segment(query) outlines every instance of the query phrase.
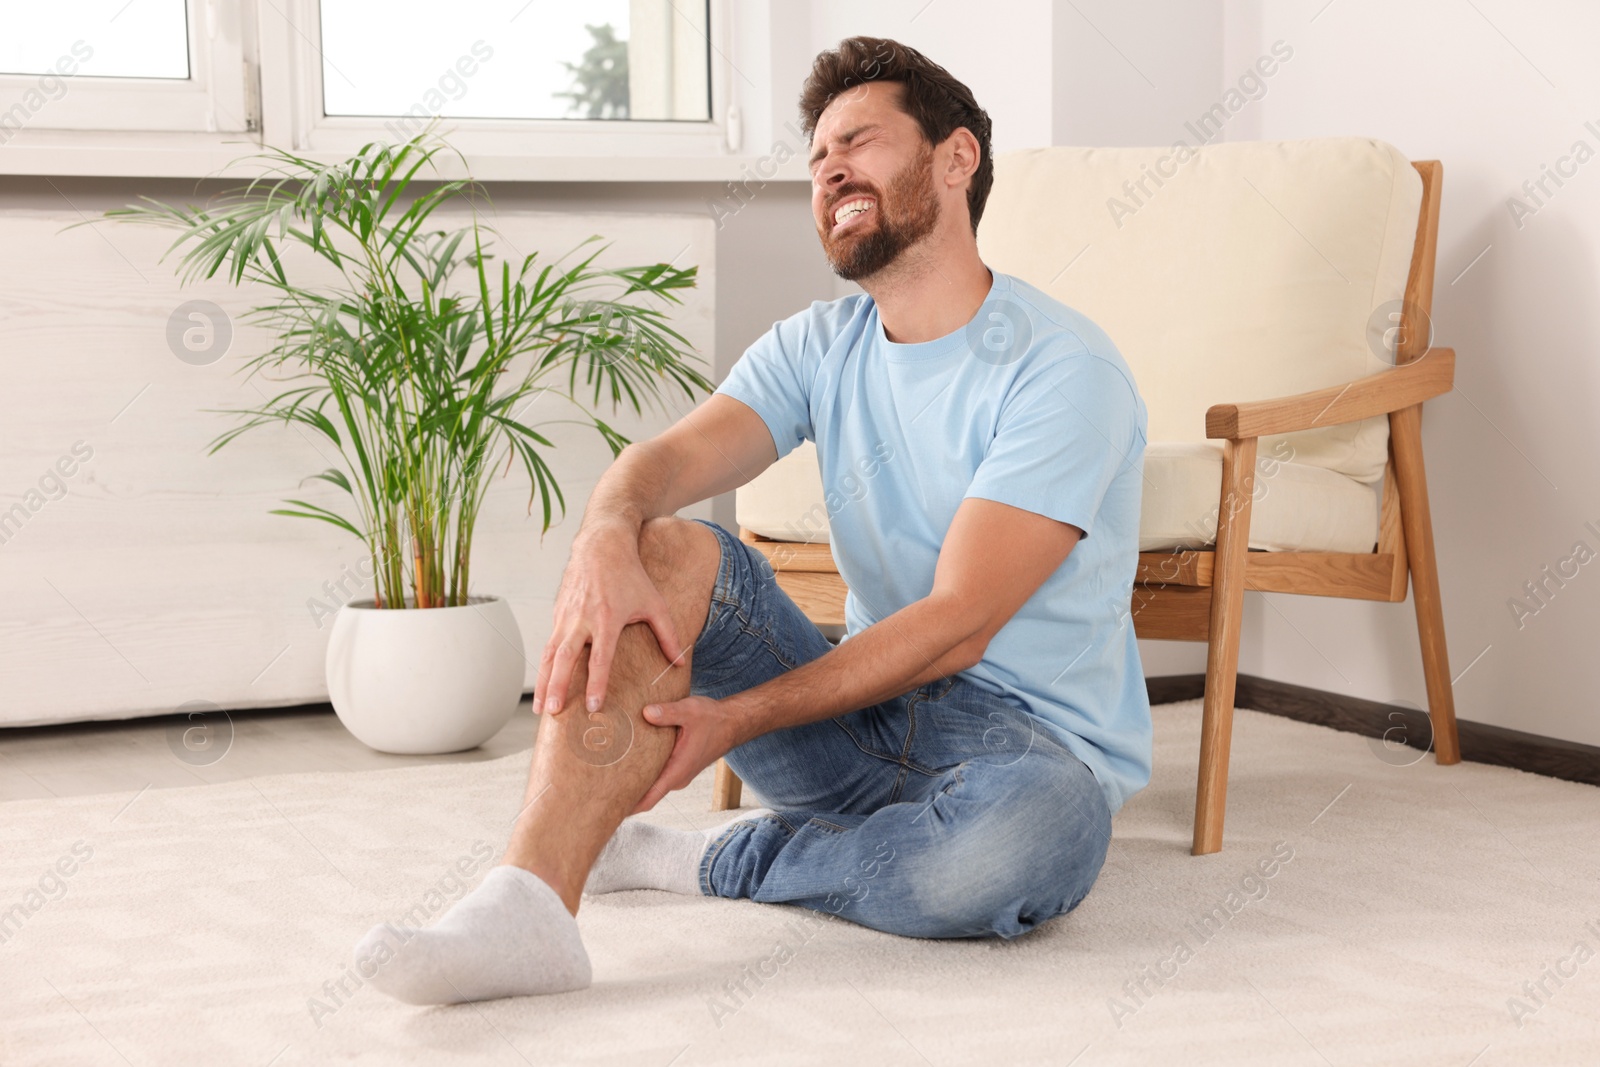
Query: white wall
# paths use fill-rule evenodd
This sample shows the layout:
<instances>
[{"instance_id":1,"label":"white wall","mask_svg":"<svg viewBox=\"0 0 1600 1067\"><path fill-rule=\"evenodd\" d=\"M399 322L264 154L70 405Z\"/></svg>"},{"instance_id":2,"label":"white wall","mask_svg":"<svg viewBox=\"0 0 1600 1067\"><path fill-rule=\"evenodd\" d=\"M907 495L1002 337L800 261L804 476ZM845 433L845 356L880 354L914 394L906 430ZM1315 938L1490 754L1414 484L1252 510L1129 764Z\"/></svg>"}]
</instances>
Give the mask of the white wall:
<instances>
[{"instance_id":1,"label":"white wall","mask_svg":"<svg viewBox=\"0 0 1600 1067\"><path fill-rule=\"evenodd\" d=\"M1424 436L1457 710L1460 717L1600 745L1600 718L1595 712L1600 666L1593 647L1600 628L1600 562L1583 567L1520 627L1507 602L1582 542L1599 553L1600 483L1596 425L1600 425L1600 266L1600 158L1590 160L1518 225L1507 205L1523 184L1583 142L1600 153L1600 89L1591 47L1600 37L1600 7L1552 0L1418 0L1405 4L1360 0L1290 2L1231 0L1226 5L1225 79L1233 76L1277 38L1296 49L1261 100L1239 116L1229 138L1287 139L1342 134L1372 135L1391 142L1411 158L1442 160L1444 178L1434 315L1437 342L1458 351L1456 390L1425 407ZM1357 696L1427 706L1411 606L1353 603L1248 593L1242 671Z\"/></svg>"},{"instance_id":2,"label":"white wall","mask_svg":"<svg viewBox=\"0 0 1600 1067\"><path fill-rule=\"evenodd\" d=\"M810 0L809 36L794 41L790 70L794 81L794 98L815 54L855 34L890 38L922 52L967 84L993 121L993 145L996 152L1051 144L1051 5L1048 0L987 0L978 13L971 3L940 0L881 0L867 5L854 0Z\"/></svg>"},{"instance_id":3,"label":"white wall","mask_svg":"<svg viewBox=\"0 0 1600 1067\"><path fill-rule=\"evenodd\" d=\"M248 359L267 348L265 333L244 323L245 310L264 298L215 281L182 288L161 256L173 237L148 227L67 228L82 216L68 204L0 209L0 287L7 304L0 312L0 483L8 515L23 516L0 544L0 678L0 724L166 714L195 699L232 709L325 700L323 661L330 627L327 611L369 592L362 542L325 524L269 514L295 496L353 516L351 501L331 486L302 479L341 462L333 445L290 427L262 426L209 456L208 443L238 420L206 410L257 406L288 385L256 385L240 373ZM573 418L571 407L542 397L519 417L546 431L558 446L546 456L569 500L569 513L541 539L538 506L528 515L529 486L519 467L491 484L474 538L472 592L506 597L523 629L527 685L532 687L556 586L586 498L612 456L597 434L548 422ZM494 218L502 251L555 258L597 232L614 241L599 261L614 266L670 261L701 268L672 323L701 354L714 354L715 229L704 215L531 213L501 206ZM196 297L215 301L233 322L234 342L218 362L191 366L168 347L168 316ZM667 413L621 414L615 425L634 438L656 433L690 404L681 394L667 400ZM70 457L40 494L27 495L63 456ZM80 195L74 202L89 215L99 198ZM440 215L441 226L461 226L467 217ZM685 512L710 517L709 502Z\"/></svg>"},{"instance_id":4,"label":"white wall","mask_svg":"<svg viewBox=\"0 0 1600 1067\"><path fill-rule=\"evenodd\" d=\"M1222 77L1222 0L1153 0L1135 5L1115 0L1076 0L1070 4L1057 1L1053 8L1051 69L1053 73L1051 144L1081 146L1135 146L1169 144L1182 135L1183 123L1206 110L1215 100Z\"/></svg>"}]
</instances>

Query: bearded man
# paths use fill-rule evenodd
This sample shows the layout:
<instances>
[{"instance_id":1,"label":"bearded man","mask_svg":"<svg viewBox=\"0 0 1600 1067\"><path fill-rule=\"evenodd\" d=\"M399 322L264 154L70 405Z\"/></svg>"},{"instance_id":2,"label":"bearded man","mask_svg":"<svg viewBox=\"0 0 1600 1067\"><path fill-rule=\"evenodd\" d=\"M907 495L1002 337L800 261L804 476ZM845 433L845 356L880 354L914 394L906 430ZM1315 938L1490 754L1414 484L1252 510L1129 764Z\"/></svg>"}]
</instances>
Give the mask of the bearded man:
<instances>
[{"instance_id":1,"label":"bearded man","mask_svg":"<svg viewBox=\"0 0 1600 1067\"><path fill-rule=\"evenodd\" d=\"M832 269L864 292L804 308L756 340L711 397L659 436L628 446L596 485L570 553L538 673L534 707L542 713L524 804L501 862L430 930L379 925L356 947L357 964L377 988L410 1003L442 1003L582 989L592 976L575 918L583 895L641 888L805 906L892 934L926 938L1017 937L1079 905L1106 859L1113 812L1150 780L1151 716L1129 610L1136 560L1147 410L1115 344L1085 316L981 261L975 236L993 180L989 118L965 85L919 52L891 40L855 37L818 56L801 93L818 237ZM717 524L673 517L680 508L742 486L804 440L815 441L824 489L857 488L830 519L831 548L848 589L845 636L835 647L778 586L766 558ZM722 757L767 805L708 831L677 831L634 819ZM582 741L598 725L630 739L621 758L601 764Z\"/></svg>"}]
</instances>

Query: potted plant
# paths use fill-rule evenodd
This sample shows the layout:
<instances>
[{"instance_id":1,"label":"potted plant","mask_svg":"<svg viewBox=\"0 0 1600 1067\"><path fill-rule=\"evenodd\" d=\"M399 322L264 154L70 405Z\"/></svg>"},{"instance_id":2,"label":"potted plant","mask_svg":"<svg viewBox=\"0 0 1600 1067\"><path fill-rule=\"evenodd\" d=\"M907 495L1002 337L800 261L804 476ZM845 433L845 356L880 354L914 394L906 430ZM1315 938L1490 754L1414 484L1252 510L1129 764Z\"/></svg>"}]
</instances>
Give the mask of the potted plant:
<instances>
[{"instance_id":1,"label":"potted plant","mask_svg":"<svg viewBox=\"0 0 1600 1067\"><path fill-rule=\"evenodd\" d=\"M553 264L536 255L498 262L491 252L493 231L477 217L484 189L471 180L436 180L435 156L453 150L432 128L399 145L376 142L340 163L325 164L277 150L254 157L263 161L262 175L198 207L152 200L107 212L108 218L175 228L184 283L223 275L234 284L254 286L266 298L246 318L271 328L276 342L241 370L284 387L257 408L222 409L239 423L210 443L212 453L252 428L292 423L332 444L343 464L308 476L341 489L354 503L353 515L305 499L288 499L274 514L321 520L365 542L373 566L375 595L343 605L326 652L328 689L335 712L356 737L379 751L438 754L475 747L504 727L522 694L525 658L515 619L503 598L470 590L473 532L493 471L519 460L530 481L529 513L536 497L542 507L542 534L566 502L545 453L555 446L537 429L548 421L591 424L616 455L628 441L597 414L604 398L613 410L659 404L664 387L693 397L713 386L692 364L700 361L667 321L679 290L694 286L698 268L598 266L597 236ZM538 392L564 396L581 416L577 420L524 421L523 411ZM434 216L442 207L471 207L471 223L437 229ZM302 279L311 268L336 281L313 284Z\"/></svg>"}]
</instances>

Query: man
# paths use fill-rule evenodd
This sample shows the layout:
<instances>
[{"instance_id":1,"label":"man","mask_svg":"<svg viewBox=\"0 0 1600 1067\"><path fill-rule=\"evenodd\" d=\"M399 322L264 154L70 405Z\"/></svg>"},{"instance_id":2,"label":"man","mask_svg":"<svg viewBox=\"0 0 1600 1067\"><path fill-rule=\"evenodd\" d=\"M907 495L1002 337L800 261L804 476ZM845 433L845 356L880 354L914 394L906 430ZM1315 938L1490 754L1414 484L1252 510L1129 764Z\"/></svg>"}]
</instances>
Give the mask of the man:
<instances>
[{"instance_id":1,"label":"man","mask_svg":"<svg viewBox=\"0 0 1600 1067\"><path fill-rule=\"evenodd\" d=\"M377 926L357 948L357 963L377 987L410 1003L444 1003L585 988L592 972L574 920L582 894L640 888L798 904L892 933L922 937L1017 936L1076 906L1094 883L1109 844L1111 814L1150 777L1150 714L1130 615L1147 412L1114 344L1085 317L980 261L975 234L992 181L988 117L962 83L917 52L891 41L854 37L818 57L802 92L819 240L834 270L866 292L810 306L759 338L711 397L659 437L627 447L596 486L572 548L535 687L540 722L526 799L502 861L431 930ZM830 517L833 550L848 588L846 637L835 649L777 586L764 558L716 524L672 518L679 509L745 483L805 439L816 441L825 488L856 487ZM705 832L669 830L631 819L722 757L770 806Z\"/></svg>"}]
</instances>

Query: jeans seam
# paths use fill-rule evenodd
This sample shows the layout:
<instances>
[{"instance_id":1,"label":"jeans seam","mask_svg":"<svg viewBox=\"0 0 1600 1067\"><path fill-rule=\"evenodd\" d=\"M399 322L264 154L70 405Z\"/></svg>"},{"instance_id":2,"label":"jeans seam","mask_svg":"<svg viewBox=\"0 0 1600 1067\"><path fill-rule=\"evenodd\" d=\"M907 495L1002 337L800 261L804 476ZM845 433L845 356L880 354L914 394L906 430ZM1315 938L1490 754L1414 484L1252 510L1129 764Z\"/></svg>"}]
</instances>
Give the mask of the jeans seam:
<instances>
[{"instance_id":1,"label":"jeans seam","mask_svg":"<svg viewBox=\"0 0 1600 1067\"><path fill-rule=\"evenodd\" d=\"M904 771L914 770L927 776L939 776L944 770L926 767L911 757L912 744L917 730L915 709L929 698L925 692L923 696L915 697L906 704L909 720L907 738L898 761L903 769L902 774L897 784L897 788L905 781ZM936 701L942 698L942 694L940 698L932 698Z\"/></svg>"},{"instance_id":2,"label":"jeans seam","mask_svg":"<svg viewBox=\"0 0 1600 1067\"><path fill-rule=\"evenodd\" d=\"M719 525L701 520L694 520L703 524L715 534L719 544L719 568L712 590L710 610L702 632L702 637L721 619L727 607L737 605L738 600L731 592L733 584L732 555L729 550L727 533Z\"/></svg>"},{"instance_id":3,"label":"jeans seam","mask_svg":"<svg viewBox=\"0 0 1600 1067\"><path fill-rule=\"evenodd\" d=\"M892 755L866 747L851 729L842 720L844 716L835 716L831 721L842 730L860 752L877 759L900 766L904 770L913 770L926 776L937 776L945 772L941 769L926 767L909 756L910 736L899 755ZM907 704L908 716L912 715L914 706L921 698L915 698ZM905 777L903 773L897 777L896 788L903 784ZM911 731L914 732L914 718Z\"/></svg>"},{"instance_id":4,"label":"jeans seam","mask_svg":"<svg viewBox=\"0 0 1600 1067\"><path fill-rule=\"evenodd\" d=\"M965 760L951 768L955 780L939 794L946 795L952 794L961 788L964 783L964 771L970 761Z\"/></svg>"},{"instance_id":5,"label":"jeans seam","mask_svg":"<svg viewBox=\"0 0 1600 1067\"><path fill-rule=\"evenodd\" d=\"M876 759L899 765L901 761L894 756L879 752L866 747L849 727L842 720L843 716L836 716L830 720L836 726L841 729L861 753Z\"/></svg>"},{"instance_id":6,"label":"jeans seam","mask_svg":"<svg viewBox=\"0 0 1600 1067\"><path fill-rule=\"evenodd\" d=\"M789 834L793 835L799 832L800 827L796 826L790 819L781 812L774 811L771 816L777 820L785 829Z\"/></svg>"},{"instance_id":7,"label":"jeans seam","mask_svg":"<svg viewBox=\"0 0 1600 1067\"><path fill-rule=\"evenodd\" d=\"M741 602L733 608L740 623L740 629L742 634L760 641L774 658L788 671L796 669L798 665L785 655L770 633L753 629L750 620L744 611L744 606Z\"/></svg>"},{"instance_id":8,"label":"jeans seam","mask_svg":"<svg viewBox=\"0 0 1600 1067\"><path fill-rule=\"evenodd\" d=\"M906 702L907 730L906 737L899 755L895 760L899 768L889 795L889 803L896 803L903 792L911 765L909 753L917 731L916 708L923 701L924 696L915 696Z\"/></svg>"},{"instance_id":9,"label":"jeans seam","mask_svg":"<svg viewBox=\"0 0 1600 1067\"><path fill-rule=\"evenodd\" d=\"M925 699L919 695L906 702L907 728L907 734L897 761L904 767L909 765L909 754L917 731L916 708Z\"/></svg>"}]
</instances>

